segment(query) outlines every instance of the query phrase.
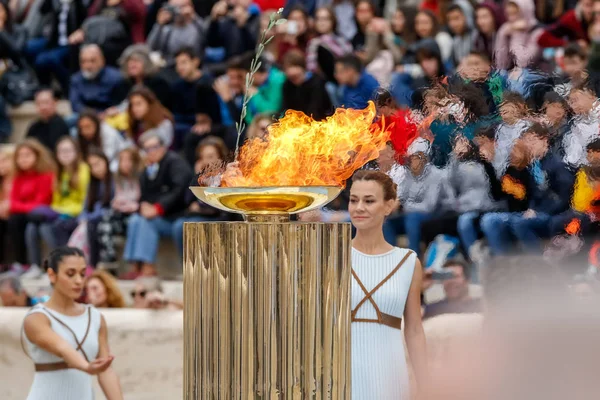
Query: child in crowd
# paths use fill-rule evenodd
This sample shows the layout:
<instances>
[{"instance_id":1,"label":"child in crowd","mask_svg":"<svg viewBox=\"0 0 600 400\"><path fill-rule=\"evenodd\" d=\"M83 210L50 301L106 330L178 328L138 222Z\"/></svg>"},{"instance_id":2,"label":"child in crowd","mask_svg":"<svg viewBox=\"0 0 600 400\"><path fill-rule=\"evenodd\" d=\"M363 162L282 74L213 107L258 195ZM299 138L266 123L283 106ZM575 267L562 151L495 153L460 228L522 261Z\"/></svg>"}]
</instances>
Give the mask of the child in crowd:
<instances>
[{"instance_id":1,"label":"child in crowd","mask_svg":"<svg viewBox=\"0 0 600 400\"><path fill-rule=\"evenodd\" d=\"M476 32L473 28L474 23L473 18L473 7L469 1L463 0L457 0L449 6L446 12L446 18L450 34L452 35L452 50L454 64L458 65L462 59L469 55L472 49Z\"/></svg>"},{"instance_id":2,"label":"child in crowd","mask_svg":"<svg viewBox=\"0 0 600 400\"><path fill-rule=\"evenodd\" d=\"M129 103L128 110L128 138L137 144L144 134L158 134L166 146L169 147L173 144L174 134L173 115L161 104L152 91L142 86L137 86L129 94L128 99Z\"/></svg>"},{"instance_id":3,"label":"child in crowd","mask_svg":"<svg viewBox=\"0 0 600 400\"><path fill-rule=\"evenodd\" d=\"M77 140L84 159L87 159L89 152L92 147L102 150L105 155L109 159L111 171L116 171L118 163L117 157L120 149L125 146L125 140L121 134L114 128L107 124L101 121L97 114L91 110L81 112L77 121Z\"/></svg>"}]
</instances>

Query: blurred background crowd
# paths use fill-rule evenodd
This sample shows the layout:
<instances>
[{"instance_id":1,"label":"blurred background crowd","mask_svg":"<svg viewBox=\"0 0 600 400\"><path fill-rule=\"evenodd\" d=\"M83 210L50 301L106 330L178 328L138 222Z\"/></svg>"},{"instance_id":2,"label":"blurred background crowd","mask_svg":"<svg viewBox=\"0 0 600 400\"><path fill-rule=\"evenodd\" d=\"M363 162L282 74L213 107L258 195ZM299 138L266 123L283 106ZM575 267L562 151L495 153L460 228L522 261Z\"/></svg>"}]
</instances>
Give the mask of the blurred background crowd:
<instances>
[{"instance_id":1,"label":"blurred background crowd","mask_svg":"<svg viewBox=\"0 0 600 400\"><path fill-rule=\"evenodd\" d=\"M323 120L338 107L365 108L373 99L381 122L391 133L390 143L373 164L392 175L399 185L398 208L383 227L389 243L402 243L419 253L429 272L426 287L441 279L448 299L430 312L444 312L455 299L458 309L477 310L469 295L469 281L478 281L476 265L489 254L541 253L568 266L573 279L594 288L599 259L600 145L598 90L600 83L600 0L514 0L510 1L428 0L12 0L0 2L0 139L6 143L0 150L0 262L5 281L0 286L4 304L39 301L23 293L20 280L42 277L41 262L47 250L67 243L84 249L91 269L86 293L91 300L97 283L106 294L112 274L128 280L143 276L132 297L160 292L160 285L141 281L156 274L160 241L172 241L181 258L184 222L232 220L236 218L198 202L187 188L195 175L214 162L232 162L246 81L259 41L268 40L254 76L242 140L268 140L268 125L290 108ZM23 138L14 136L9 110L34 101L37 115ZM328 209L299 216L300 221L348 221L346 191ZM286 20L262 36L272 13L281 7ZM177 307L159 295L147 304ZM180 274L181 260L174 258L167 267Z\"/></svg>"}]
</instances>

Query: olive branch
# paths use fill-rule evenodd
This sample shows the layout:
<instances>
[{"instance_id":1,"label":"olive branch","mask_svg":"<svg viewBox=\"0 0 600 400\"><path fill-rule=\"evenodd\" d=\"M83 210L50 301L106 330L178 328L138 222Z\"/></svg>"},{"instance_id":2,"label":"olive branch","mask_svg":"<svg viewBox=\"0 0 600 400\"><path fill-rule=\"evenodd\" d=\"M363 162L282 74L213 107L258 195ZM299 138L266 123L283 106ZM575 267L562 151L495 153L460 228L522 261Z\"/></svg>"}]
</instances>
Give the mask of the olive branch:
<instances>
[{"instance_id":1,"label":"olive branch","mask_svg":"<svg viewBox=\"0 0 600 400\"><path fill-rule=\"evenodd\" d=\"M253 95L249 94L254 82L254 76L262 64L260 58L266 46L274 37L266 38L271 29L286 22L286 20L280 17L283 11L283 8L281 8L275 12L271 13L267 27L263 31L258 45L257 45L255 57L253 59L250 66L250 71L246 74L245 81L245 87L240 118L240 121L236 123L237 134L236 147L234 159L238 159L240 137L246 126L244 121L247 114L247 106Z\"/></svg>"}]
</instances>

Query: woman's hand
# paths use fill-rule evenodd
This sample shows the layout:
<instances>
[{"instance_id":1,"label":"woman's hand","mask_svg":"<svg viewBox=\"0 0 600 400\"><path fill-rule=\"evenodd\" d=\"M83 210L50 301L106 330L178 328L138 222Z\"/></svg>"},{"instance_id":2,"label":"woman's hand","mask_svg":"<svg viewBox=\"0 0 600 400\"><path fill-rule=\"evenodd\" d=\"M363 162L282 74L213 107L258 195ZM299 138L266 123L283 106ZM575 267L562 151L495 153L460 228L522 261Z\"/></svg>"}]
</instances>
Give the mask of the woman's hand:
<instances>
[{"instance_id":1,"label":"woman's hand","mask_svg":"<svg viewBox=\"0 0 600 400\"><path fill-rule=\"evenodd\" d=\"M101 373L107 370L111 366L113 359L114 361L114 356L104 357L98 358L88 364L84 371L85 372L91 375L96 375Z\"/></svg>"}]
</instances>

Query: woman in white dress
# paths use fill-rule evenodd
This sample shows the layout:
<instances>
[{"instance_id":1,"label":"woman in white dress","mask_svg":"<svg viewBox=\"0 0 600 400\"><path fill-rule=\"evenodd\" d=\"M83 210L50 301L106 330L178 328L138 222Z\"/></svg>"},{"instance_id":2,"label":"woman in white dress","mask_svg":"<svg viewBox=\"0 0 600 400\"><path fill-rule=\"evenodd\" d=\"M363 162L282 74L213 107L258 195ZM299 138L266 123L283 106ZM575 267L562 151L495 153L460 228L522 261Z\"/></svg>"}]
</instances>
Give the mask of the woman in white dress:
<instances>
[{"instance_id":1,"label":"woman in white dress","mask_svg":"<svg viewBox=\"0 0 600 400\"><path fill-rule=\"evenodd\" d=\"M413 251L392 246L384 239L382 227L385 218L394 210L396 203L396 186L389 176L380 171L362 170L355 173L351 186L349 209L352 222L357 232L352 244L352 396L353 400L390 400L409 399L409 372L401 332L403 331L417 384L424 384L426 369L425 338L422 325L420 300L422 273L420 263Z\"/></svg>"},{"instance_id":2,"label":"woman in white dress","mask_svg":"<svg viewBox=\"0 0 600 400\"><path fill-rule=\"evenodd\" d=\"M92 375L98 375L99 382L107 400L123 400L122 393L118 377L110 367L114 357L110 355L107 338L107 328L105 320L98 310L92 306L80 304L75 301L81 296L84 287L86 264L83 253L79 249L68 247L60 247L51 252L44 265L53 288L53 293L48 301L31 309L24 320L22 336L23 349L35 363L35 376L27 400L93 400Z\"/></svg>"}]
</instances>

